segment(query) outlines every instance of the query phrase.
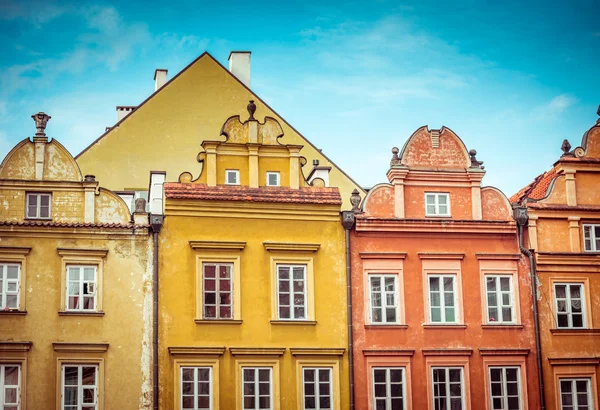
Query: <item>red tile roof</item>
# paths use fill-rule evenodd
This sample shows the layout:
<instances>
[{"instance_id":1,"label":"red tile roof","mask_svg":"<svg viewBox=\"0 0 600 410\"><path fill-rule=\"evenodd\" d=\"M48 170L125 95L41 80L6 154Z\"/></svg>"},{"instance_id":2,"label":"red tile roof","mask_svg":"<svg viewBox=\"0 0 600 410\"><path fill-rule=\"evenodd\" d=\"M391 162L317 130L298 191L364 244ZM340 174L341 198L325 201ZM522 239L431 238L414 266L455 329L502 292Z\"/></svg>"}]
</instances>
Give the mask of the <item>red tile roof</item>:
<instances>
[{"instance_id":1,"label":"red tile roof","mask_svg":"<svg viewBox=\"0 0 600 410\"><path fill-rule=\"evenodd\" d=\"M33 220L15 221L4 221L0 221L0 226L29 226L48 227L71 228L107 228L122 229L143 228L147 228L151 225L118 224L120 223L97 223L75 222L66 222L44 221Z\"/></svg>"},{"instance_id":2,"label":"red tile roof","mask_svg":"<svg viewBox=\"0 0 600 410\"><path fill-rule=\"evenodd\" d=\"M208 186L204 184L188 183L168 183L164 185L166 198L177 199L188 199L207 200L265 202L320 204L341 205L342 201L338 188L330 187L304 187L297 189L292 189L284 187L268 187L250 188L246 186L234 186L228 185Z\"/></svg>"},{"instance_id":3,"label":"red tile roof","mask_svg":"<svg viewBox=\"0 0 600 410\"><path fill-rule=\"evenodd\" d=\"M529 184L520 190L509 199L510 203L519 203L528 198L536 200L542 199L546 196L548 189L553 180L558 176L556 166L550 170L536 177L533 182Z\"/></svg>"}]
</instances>

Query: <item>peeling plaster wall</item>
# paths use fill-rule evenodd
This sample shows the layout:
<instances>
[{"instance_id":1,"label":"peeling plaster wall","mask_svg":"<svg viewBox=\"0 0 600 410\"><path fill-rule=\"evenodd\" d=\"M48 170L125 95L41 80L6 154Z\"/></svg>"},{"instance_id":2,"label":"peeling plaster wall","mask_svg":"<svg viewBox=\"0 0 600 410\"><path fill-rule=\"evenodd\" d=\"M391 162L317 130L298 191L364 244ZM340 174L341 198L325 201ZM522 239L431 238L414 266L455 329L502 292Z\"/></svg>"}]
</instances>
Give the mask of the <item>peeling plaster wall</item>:
<instances>
[{"instance_id":1,"label":"peeling plaster wall","mask_svg":"<svg viewBox=\"0 0 600 410\"><path fill-rule=\"evenodd\" d=\"M11 189L0 189L0 219L10 221L24 220L25 210L25 192L21 190Z\"/></svg>"},{"instance_id":2,"label":"peeling plaster wall","mask_svg":"<svg viewBox=\"0 0 600 410\"><path fill-rule=\"evenodd\" d=\"M22 179L35 180L35 167L31 165L36 163L35 162L34 144L27 139L17 144L4 160L0 172L0 178L7 179Z\"/></svg>"},{"instance_id":3,"label":"peeling plaster wall","mask_svg":"<svg viewBox=\"0 0 600 410\"><path fill-rule=\"evenodd\" d=\"M82 179L81 173L78 166L68 151L59 143L55 140L53 140L46 145L43 175L45 180L58 181L81 181Z\"/></svg>"},{"instance_id":4,"label":"peeling plaster wall","mask_svg":"<svg viewBox=\"0 0 600 410\"><path fill-rule=\"evenodd\" d=\"M495 189L490 187L481 189L482 217L483 220L512 220L512 210L506 197Z\"/></svg>"},{"instance_id":5,"label":"peeling plaster wall","mask_svg":"<svg viewBox=\"0 0 600 410\"><path fill-rule=\"evenodd\" d=\"M390 215L394 215L394 188L391 186L380 186L372 189L369 193L369 198L365 205L365 209L364 210L367 217L389 217Z\"/></svg>"},{"instance_id":6,"label":"peeling plaster wall","mask_svg":"<svg viewBox=\"0 0 600 410\"><path fill-rule=\"evenodd\" d=\"M130 212L125 203L119 196L110 191L101 188L99 194L95 196L95 221L102 223L127 223L130 219Z\"/></svg>"}]
</instances>

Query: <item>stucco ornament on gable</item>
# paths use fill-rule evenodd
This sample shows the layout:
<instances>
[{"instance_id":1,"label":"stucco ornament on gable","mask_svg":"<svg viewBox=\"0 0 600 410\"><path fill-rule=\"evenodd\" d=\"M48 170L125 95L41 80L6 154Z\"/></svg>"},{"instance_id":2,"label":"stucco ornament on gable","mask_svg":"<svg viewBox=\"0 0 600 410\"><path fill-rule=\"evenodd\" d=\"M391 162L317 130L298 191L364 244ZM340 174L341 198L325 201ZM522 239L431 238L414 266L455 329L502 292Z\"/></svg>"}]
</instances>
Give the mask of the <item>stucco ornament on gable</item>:
<instances>
[{"instance_id":1,"label":"stucco ornament on gable","mask_svg":"<svg viewBox=\"0 0 600 410\"><path fill-rule=\"evenodd\" d=\"M454 169L458 168L463 169L472 167L472 162L464 142L451 130L447 127L443 127L439 130L430 130L427 126L423 126L415 131L405 144L399 156L399 163L410 167L414 167Z\"/></svg>"},{"instance_id":2,"label":"stucco ornament on gable","mask_svg":"<svg viewBox=\"0 0 600 410\"><path fill-rule=\"evenodd\" d=\"M585 132L582 138L581 146L577 147L571 151L571 145L567 139L564 140L561 149L563 152L561 159L566 157L585 158L600 158L600 118L596 120L595 125ZM597 110L597 115L600 116L600 105Z\"/></svg>"},{"instance_id":3,"label":"stucco ornament on gable","mask_svg":"<svg viewBox=\"0 0 600 410\"><path fill-rule=\"evenodd\" d=\"M282 127L276 119L267 116L262 124L253 117L257 107L251 99L247 107L249 113L249 117L246 121L242 122L239 115L233 116L228 118L223 125L220 134L226 137L225 143L237 143L241 144L250 143L254 143L266 145L281 145L278 140L284 133Z\"/></svg>"}]
</instances>

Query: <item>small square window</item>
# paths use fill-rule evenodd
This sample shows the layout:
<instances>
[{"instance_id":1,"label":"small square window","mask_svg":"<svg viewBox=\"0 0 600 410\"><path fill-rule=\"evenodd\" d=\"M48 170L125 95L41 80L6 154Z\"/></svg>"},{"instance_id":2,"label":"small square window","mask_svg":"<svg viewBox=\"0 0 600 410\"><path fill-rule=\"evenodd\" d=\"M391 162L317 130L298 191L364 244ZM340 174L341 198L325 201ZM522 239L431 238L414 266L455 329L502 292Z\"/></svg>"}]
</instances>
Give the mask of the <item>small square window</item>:
<instances>
[{"instance_id":1,"label":"small square window","mask_svg":"<svg viewBox=\"0 0 600 410\"><path fill-rule=\"evenodd\" d=\"M226 170L225 180L225 184L230 185L240 185L239 170Z\"/></svg>"},{"instance_id":2,"label":"small square window","mask_svg":"<svg viewBox=\"0 0 600 410\"><path fill-rule=\"evenodd\" d=\"M52 197L50 193L26 193L26 217L32 219L51 219L51 207Z\"/></svg>"},{"instance_id":3,"label":"small square window","mask_svg":"<svg viewBox=\"0 0 600 410\"><path fill-rule=\"evenodd\" d=\"M425 212L426 216L450 216L450 202L449 193L425 193Z\"/></svg>"},{"instance_id":4,"label":"small square window","mask_svg":"<svg viewBox=\"0 0 600 410\"><path fill-rule=\"evenodd\" d=\"M584 242L584 251L589 252L600 252L600 224L583 224Z\"/></svg>"},{"instance_id":5,"label":"small square window","mask_svg":"<svg viewBox=\"0 0 600 410\"><path fill-rule=\"evenodd\" d=\"M267 172L266 175L266 182L267 186L280 186L280 173L278 172Z\"/></svg>"}]
</instances>

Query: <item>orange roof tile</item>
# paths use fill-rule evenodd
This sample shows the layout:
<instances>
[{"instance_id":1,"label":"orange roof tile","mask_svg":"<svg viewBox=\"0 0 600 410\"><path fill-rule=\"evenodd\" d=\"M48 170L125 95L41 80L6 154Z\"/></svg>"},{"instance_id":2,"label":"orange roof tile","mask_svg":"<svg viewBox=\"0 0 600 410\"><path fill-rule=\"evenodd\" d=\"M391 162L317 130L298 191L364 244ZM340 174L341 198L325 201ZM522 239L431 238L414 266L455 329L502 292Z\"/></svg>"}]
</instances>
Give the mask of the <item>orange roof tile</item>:
<instances>
[{"instance_id":1,"label":"orange roof tile","mask_svg":"<svg viewBox=\"0 0 600 410\"><path fill-rule=\"evenodd\" d=\"M137 225L130 223L126 224L114 223L100 223L78 222L64 222L46 221L36 220L14 221L8 221L4 220L0 222L0 226L29 226L48 227L71 228L104 228L121 229L144 228L151 227L147 224L141 225Z\"/></svg>"},{"instance_id":2,"label":"orange roof tile","mask_svg":"<svg viewBox=\"0 0 600 410\"><path fill-rule=\"evenodd\" d=\"M166 198L179 199L187 199L233 201L268 202L285 203L297 203L341 205L342 201L338 188L330 187L304 187L297 189L292 189L284 187L268 187L250 188L246 186L234 186L228 185L208 186L204 184L188 183L168 183L164 185Z\"/></svg>"},{"instance_id":3,"label":"orange roof tile","mask_svg":"<svg viewBox=\"0 0 600 410\"><path fill-rule=\"evenodd\" d=\"M550 170L536 177L533 182L529 184L510 197L510 203L519 203L526 199L531 199L538 200L544 198L546 195L549 187L553 180L558 176L556 166Z\"/></svg>"}]
</instances>

